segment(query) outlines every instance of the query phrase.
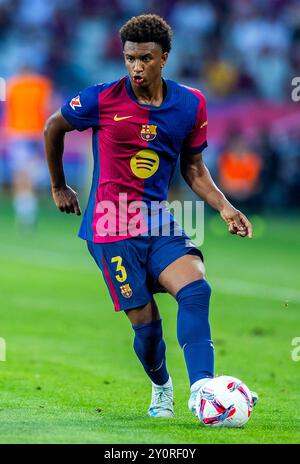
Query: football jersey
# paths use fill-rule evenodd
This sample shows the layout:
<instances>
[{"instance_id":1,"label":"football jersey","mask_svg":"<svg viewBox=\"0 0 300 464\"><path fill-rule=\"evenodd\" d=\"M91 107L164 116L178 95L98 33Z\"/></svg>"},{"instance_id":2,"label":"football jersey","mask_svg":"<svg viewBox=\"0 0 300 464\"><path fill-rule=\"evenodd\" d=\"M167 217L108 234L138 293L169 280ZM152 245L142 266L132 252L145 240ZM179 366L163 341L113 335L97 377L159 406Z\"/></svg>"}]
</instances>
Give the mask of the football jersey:
<instances>
[{"instance_id":1,"label":"football jersey","mask_svg":"<svg viewBox=\"0 0 300 464\"><path fill-rule=\"evenodd\" d=\"M82 131L88 128L93 128L93 147L94 165L92 185L88 202L79 232L81 238L98 243L110 242L130 238L133 234L129 226L135 223L139 205L151 206L166 203L169 186L179 155L200 153L206 147L207 119L205 98L199 90L187 87L170 80L164 80L166 94L162 104L158 107L139 103L133 91L129 77L125 76L120 80L110 83L97 84L84 90L65 104L61 109L62 115L75 129ZM142 233L156 226L149 222L150 214L146 218L143 210L143 219L137 228ZM172 214L165 214L163 221L174 221Z\"/></svg>"}]
</instances>

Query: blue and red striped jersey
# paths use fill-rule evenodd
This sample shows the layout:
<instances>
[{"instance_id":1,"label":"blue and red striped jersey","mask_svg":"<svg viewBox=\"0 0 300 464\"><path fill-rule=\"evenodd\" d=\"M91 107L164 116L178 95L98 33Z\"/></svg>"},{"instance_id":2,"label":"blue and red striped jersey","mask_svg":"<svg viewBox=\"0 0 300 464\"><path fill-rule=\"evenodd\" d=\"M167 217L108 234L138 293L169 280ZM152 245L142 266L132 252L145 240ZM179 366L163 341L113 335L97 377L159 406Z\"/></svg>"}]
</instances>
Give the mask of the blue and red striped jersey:
<instances>
[{"instance_id":1,"label":"blue and red striped jersey","mask_svg":"<svg viewBox=\"0 0 300 464\"><path fill-rule=\"evenodd\" d=\"M95 85L84 90L65 104L61 110L63 116L75 129L82 131L88 128L93 128L93 145L94 169L91 191L79 233L81 238L99 243L115 241L131 237L129 233L124 232L134 214L128 208L125 215L120 210L120 198L126 198L127 203L141 201L148 205L152 202L166 202L171 177L174 171L179 155L194 154L202 152L207 145L207 119L205 99L201 91L182 85L171 80L164 80L166 95L160 107L141 104L136 100L128 75L115 82ZM112 222L118 233L108 233L106 203L114 204L116 219ZM172 221L172 214L168 219Z\"/></svg>"}]
</instances>

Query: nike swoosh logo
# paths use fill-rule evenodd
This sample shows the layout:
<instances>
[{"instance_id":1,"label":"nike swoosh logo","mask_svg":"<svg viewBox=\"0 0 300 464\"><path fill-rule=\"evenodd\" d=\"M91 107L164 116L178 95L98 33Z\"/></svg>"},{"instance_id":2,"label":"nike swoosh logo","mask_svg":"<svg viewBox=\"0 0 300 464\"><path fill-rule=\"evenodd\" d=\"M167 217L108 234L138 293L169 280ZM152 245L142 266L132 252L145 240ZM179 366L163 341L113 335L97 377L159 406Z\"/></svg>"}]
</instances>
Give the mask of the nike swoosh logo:
<instances>
[{"instance_id":1,"label":"nike swoosh logo","mask_svg":"<svg viewBox=\"0 0 300 464\"><path fill-rule=\"evenodd\" d=\"M114 116L114 121L120 121L126 119L131 118L134 116L130 116L118 117L117 114Z\"/></svg>"}]
</instances>

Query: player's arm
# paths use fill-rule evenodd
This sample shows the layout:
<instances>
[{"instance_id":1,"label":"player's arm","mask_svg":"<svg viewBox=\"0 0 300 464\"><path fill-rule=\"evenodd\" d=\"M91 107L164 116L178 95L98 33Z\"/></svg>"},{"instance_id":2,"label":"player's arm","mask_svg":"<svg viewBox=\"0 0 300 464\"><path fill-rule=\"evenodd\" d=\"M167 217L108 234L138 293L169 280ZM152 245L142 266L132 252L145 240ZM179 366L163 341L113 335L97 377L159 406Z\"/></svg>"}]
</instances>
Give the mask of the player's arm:
<instances>
[{"instance_id":1,"label":"player's arm","mask_svg":"<svg viewBox=\"0 0 300 464\"><path fill-rule=\"evenodd\" d=\"M201 153L194 154L182 153L181 158L181 172L183 177L192 190L212 207L219 211L222 218L228 225L228 229L231 234L236 234L242 237L249 236L247 237L252 238L252 227L247 217L238 210L227 200L225 196L216 185L212 178L208 169L204 163Z\"/></svg>"},{"instance_id":2,"label":"player's arm","mask_svg":"<svg viewBox=\"0 0 300 464\"><path fill-rule=\"evenodd\" d=\"M70 213L81 214L76 192L67 185L64 173L63 164L64 141L65 133L74 130L73 126L63 117L60 110L50 116L46 123L44 131L44 135L46 155L51 181L51 186L53 199L58 209L63 212Z\"/></svg>"}]
</instances>

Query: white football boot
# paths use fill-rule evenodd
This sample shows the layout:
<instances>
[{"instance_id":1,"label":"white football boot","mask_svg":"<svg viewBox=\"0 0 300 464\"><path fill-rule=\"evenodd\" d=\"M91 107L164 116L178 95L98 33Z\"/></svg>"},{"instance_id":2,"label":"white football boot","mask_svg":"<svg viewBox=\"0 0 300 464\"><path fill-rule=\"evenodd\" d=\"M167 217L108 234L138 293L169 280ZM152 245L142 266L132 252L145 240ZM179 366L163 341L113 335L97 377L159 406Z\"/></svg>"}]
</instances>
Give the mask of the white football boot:
<instances>
[{"instance_id":1,"label":"white football boot","mask_svg":"<svg viewBox=\"0 0 300 464\"><path fill-rule=\"evenodd\" d=\"M203 378L193 384L190 397L188 401L188 409L196 416L197 416L196 407L196 399L199 389L202 388L205 383L211 379L209 378Z\"/></svg>"},{"instance_id":2,"label":"white football boot","mask_svg":"<svg viewBox=\"0 0 300 464\"><path fill-rule=\"evenodd\" d=\"M196 416L197 416L196 407L196 399L198 391L199 390L194 390L196 391L191 392L190 399L189 397L188 404L188 409Z\"/></svg>"},{"instance_id":3,"label":"white football boot","mask_svg":"<svg viewBox=\"0 0 300 464\"><path fill-rule=\"evenodd\" d=\"M168 381L165 385L161 386L156 385L152 383L152 396L151 403L148 410L148 415L152 417L174 417L173 400L173 386L170 376Z\"/></svg>"}]
</instances>

